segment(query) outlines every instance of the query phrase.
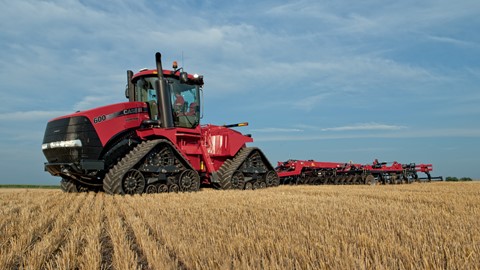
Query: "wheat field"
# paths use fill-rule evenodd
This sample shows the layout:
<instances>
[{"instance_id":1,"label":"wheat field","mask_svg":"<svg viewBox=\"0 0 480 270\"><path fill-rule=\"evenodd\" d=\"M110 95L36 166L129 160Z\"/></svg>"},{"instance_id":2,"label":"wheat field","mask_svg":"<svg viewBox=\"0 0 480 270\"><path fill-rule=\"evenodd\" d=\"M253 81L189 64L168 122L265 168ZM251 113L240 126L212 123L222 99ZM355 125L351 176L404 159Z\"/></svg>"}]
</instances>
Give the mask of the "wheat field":
<instances>
[{"instance_id":1,"label":"wheat field","mask_svg":"<svg viewBox=\"0 0 480 270\"><path fill-rule=\"evenodd\" d=\"M147 194L140 196L111 196L101 193L66 194L58 190L0 189L0 269L323 269L327 268L346 269L408 269L417 268L480 269L480 183L443 183L377 186L288 186L252 191L220 191L205 189L197 193L163 194Z\"/></svg>"}]
</instances>

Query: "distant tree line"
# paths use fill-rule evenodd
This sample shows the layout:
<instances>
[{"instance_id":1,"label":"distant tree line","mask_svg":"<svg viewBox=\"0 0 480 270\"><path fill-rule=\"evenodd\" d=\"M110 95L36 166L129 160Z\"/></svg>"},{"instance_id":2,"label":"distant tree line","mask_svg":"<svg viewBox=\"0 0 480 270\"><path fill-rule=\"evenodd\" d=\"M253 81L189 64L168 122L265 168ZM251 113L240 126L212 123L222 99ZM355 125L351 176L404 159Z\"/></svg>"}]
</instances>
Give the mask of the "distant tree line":
<instances>
[{"instance_id":1,"label":"distant tree line","mask_svg":"<svg viewBox=\"0 0 480 270\"><path fill-rule=\"evenodd\" d=\"M456 182L461 181L472 181L472 178L468 177L464 177L460 178L448 176L449 177L446 177L445 181L452 181Z\"/></svg>"}]
</instances>

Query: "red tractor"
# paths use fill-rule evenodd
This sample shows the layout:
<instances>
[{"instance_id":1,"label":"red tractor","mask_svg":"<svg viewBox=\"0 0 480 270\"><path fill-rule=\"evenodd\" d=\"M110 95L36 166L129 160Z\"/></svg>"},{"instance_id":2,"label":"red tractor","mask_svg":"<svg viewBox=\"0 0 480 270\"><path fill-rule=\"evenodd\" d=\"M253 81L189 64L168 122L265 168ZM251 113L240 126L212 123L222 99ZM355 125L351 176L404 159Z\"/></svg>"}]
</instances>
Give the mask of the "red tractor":
<instances>
[{"instance_id":1,"label":"red tractor","mask_svg":"<svg viewBox=\"0 0 480 270\"><path fill-rule=\"evenodd\" d=\"M221 189L254 189L279 185L279 179L273 167L259 148L246 147L246 143L254 141L250 135L244 135L230 127L246 125L246 123L224 126L208 125L200 126L203 76L188 74L174 62L173 70L162 70L161 53L156 53L156 69L150 70L145 69L135 74L131 71L127 71L128 84L125 95L130 101L78 112L51 120L47 125L42 146L43 152L46 158L45 169L52 175L61 177L61 189L67 192L94 191L104 191L110 194L133 194L163 192L182 192L199 190L201 184Z\"/></svg>"}]
</instances>

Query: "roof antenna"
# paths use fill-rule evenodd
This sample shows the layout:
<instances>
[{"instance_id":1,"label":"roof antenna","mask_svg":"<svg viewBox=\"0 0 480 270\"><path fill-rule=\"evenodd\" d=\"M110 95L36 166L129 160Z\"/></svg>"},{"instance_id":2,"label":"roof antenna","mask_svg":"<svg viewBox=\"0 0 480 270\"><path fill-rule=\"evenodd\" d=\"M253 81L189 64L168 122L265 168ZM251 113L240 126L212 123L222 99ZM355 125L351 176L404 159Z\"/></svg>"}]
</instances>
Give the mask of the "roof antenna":
<instances>
[{"instance_id":1,"label":"roof antenna","mask_svg":"<svg viewBox=\"0 0 480 270\"><path fill-rule=\"evenodd\" d=\"M182 49L182 54L181 59L182 57L182 63L181 67L182 67L186 66L184 64L184 52Z\"/></svg>"}]
</instances>

